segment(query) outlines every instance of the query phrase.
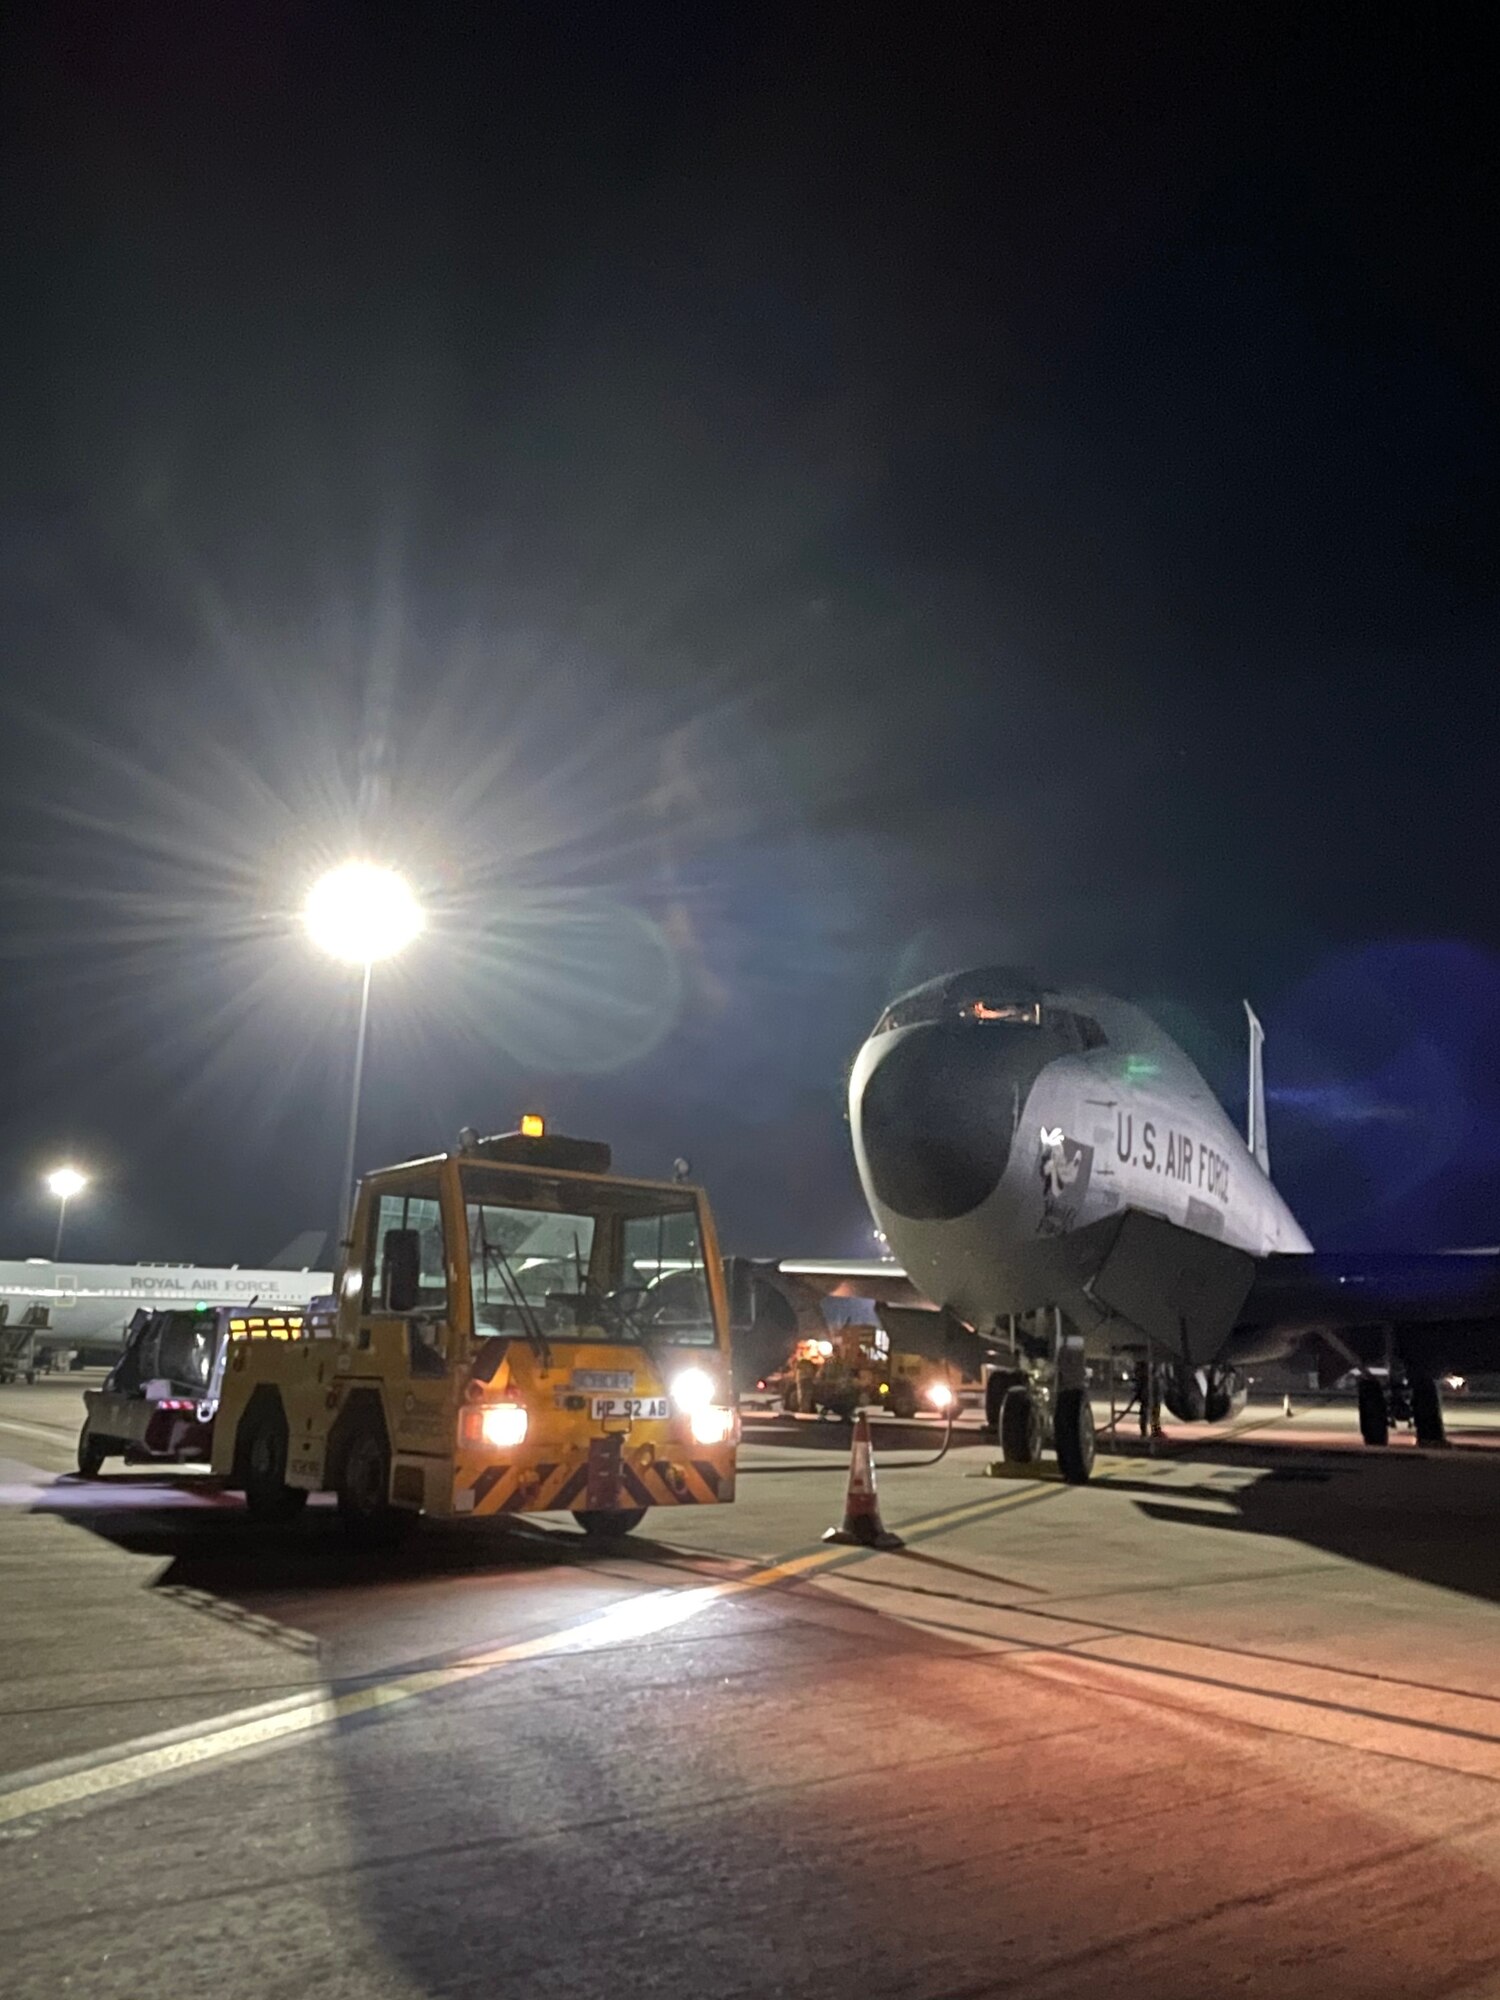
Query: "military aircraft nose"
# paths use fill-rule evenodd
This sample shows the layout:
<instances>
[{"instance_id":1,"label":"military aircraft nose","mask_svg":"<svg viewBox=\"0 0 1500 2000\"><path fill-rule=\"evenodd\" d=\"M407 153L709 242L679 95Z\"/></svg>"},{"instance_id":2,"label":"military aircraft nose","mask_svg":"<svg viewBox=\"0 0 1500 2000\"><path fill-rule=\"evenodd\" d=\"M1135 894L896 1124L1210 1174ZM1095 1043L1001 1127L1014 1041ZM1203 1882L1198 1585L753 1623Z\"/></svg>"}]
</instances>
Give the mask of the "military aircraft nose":
<instances>
[{"instance_id":1,"label":"military aircraft nose","mask_svg":"<svg viewBox=\"0 0 1500 2000\"><path fill-rule=\"evenodd\" d=\"M938 1023L894 1036L868 1072L853 1109L858 1141L874 1196L890 1212L914 1220L952 1220L978 1207L994 1190L1007 1164L1019 1110L1018 1081L1003 1049L993 1037L964 1024Z\"/></svg>"}]
</instances>

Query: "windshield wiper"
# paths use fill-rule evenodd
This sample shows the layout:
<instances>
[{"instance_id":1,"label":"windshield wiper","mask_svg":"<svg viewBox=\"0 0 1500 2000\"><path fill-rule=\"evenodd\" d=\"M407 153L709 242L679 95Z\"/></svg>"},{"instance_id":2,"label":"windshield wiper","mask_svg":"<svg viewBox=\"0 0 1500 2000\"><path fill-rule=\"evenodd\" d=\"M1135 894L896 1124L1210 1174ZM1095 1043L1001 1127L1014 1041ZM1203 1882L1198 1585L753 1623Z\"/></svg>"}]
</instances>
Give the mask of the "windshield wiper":
<instances>
[{"instance_id":1,"label":"windshield wiper","mask_svg":"<svg viewBox=\"0 0 1500 2000\"><path fill-rule=\"evenodd\" d=\"M528 1343L544 1369L550 1370L552 1363L551 1351L534 1309L519 1282L504 1246L488 1241L482 1206L479 1212L479 1235L481 1256L487 1274L492 1263L498 1271L512 1304L520 1317Z\"/></svg>"}]
</instances>

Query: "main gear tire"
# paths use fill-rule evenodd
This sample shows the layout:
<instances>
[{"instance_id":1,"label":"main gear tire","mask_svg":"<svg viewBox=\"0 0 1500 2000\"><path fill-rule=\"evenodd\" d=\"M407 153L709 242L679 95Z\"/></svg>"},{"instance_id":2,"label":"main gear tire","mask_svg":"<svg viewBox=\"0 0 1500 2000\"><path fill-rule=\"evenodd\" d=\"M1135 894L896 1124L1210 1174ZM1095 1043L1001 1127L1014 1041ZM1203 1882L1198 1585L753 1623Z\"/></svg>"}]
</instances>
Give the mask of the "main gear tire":
<instances>
[{"instance_id":1,"label":"main gear tire","mask_svg":"<svg viewBox=\"0 0 1500 2000\"><path fill-rule=\"evenodd\" d=\"M1440 1389L1434 1377L1426 1374L1415 1374L1410 1377L1410 1391L1413 1422L1418 1446L1430 1448L1444 1448L1448 1443L1443 1415Z\"/></svg>"},{"instance_id":2,"label":"main gear tire","mask_svg":"<svg viewBox=\"0 0 1500 2000\"><path fill-rule=\"evenodd\" d=\"M1362 1376L1358 1381L1357 1393L1359 1428L1364 1443L1371 1447L1385 1447L1389 1440L1390 1415L1384 1385L1372 1376Z\"/></svg>"}]
</instances>

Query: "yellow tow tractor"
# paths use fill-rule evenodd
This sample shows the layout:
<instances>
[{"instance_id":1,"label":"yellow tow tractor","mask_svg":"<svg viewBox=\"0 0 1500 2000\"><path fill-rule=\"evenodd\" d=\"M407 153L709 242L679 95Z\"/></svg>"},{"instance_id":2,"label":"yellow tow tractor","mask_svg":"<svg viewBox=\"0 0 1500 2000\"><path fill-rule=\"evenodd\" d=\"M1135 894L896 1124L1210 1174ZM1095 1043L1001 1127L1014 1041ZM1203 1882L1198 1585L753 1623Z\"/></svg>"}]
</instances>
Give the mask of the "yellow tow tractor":
<instances>
[{"instance_id":1,"label":"yellow tow tractor","mask_svg":"<svg viewBox=\"0 0 1500 2000\"><path fill-rule=\"evenodd\" d=\"M739 1420L733 1394L723 1270L707 1198L699 1188L615 1176L605 1144L551 1135L531 1115L518 1132L483 1139L466 1130L456 1151L383 1169L361 1181L331 1312L288 1323L287 1338L232 1332L213 1444L213 1469L261 1520L291 1516L312 1492L332 1491L347 1528L364 1539L383 1539L421 1513L440 1518L569 1511L590 1535L624 1534L639 1525L648 1508L720 1504L734 1499Z\"/></svg>"},{"instance_id":2,"label":"yellow tow tractor","mask_svg":"<svg viewBox=\"0 0 1500 2000\"><path fill-rule=\"evenodd\" d=\"M782 1405L788 1412L815 1413L848 1419L861 1407L882 1408L897 1418L908 1419L924 1408L945 1415L957 1408L962 1380L957 1365L915 1354L891 1353L887 1334L878 1326L851 1322L829 1328L826 1336L799 1340L779 1381Z\"/></svg>"}]
</instances>

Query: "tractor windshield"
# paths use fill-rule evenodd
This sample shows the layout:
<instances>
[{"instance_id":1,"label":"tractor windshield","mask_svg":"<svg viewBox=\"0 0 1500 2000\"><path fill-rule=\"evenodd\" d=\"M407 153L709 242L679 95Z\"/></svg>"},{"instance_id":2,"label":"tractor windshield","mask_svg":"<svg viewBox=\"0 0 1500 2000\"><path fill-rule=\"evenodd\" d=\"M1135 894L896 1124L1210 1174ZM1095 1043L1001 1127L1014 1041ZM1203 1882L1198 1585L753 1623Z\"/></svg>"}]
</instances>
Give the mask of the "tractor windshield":
<instances>
[{"instance_id":1,"label":"tractor windshield","mask_svg":"<svg viewBox=\"0 0 1500 2000\"><path fill-rule=\"evenodd\" d=\"M467 1245L475 1335L543 1333L547 1340L580 1339L711 1346L717 1338L694 1195L620 1182L541 1176L488 1167L468 1167L463 1175Z\"/></svg>"}]
</instances>

